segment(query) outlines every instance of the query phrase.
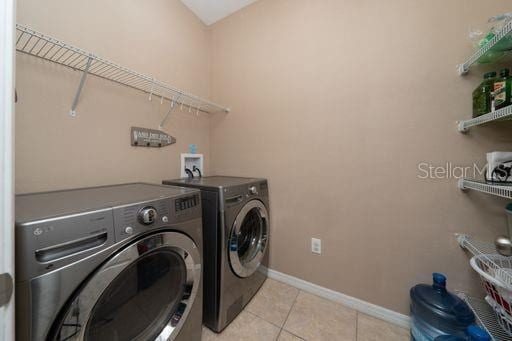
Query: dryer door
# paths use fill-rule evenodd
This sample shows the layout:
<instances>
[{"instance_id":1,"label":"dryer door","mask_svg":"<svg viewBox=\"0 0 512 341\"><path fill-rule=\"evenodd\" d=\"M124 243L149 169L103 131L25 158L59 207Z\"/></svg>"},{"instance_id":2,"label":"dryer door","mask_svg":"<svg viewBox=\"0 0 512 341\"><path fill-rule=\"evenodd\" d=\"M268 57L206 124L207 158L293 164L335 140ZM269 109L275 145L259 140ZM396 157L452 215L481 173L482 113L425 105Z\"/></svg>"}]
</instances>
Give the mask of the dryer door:
<instances>
[{"instance_id":1,"label":"dryer door","mask_svg":"<svg viewBox=\"0 0 512 341\"><path fill-rule=\"evenodd\" d=\"M185 235L174 232L163 232L146 237L129 245L116 254L97 270L79 291L68 307L51 340L83 340L87 341L118 340L174 340L187 317L197 294L201 273L200 255L194 242Z\"/></svg>"},{"instance_id":2,"label":"dryer door","mask_svg":"<svg viewBox=\"0 0 512 341\"><path fill-rule=\"evenodd\" d=\"M229 244L229 257L231 266L236 275L240 277L249 277L258 269L265 254L267 246L269 231L269 217L268 212L264 204L258 200L251 200L241 210L237 216L233 225L231 232Z\"/></svg>"}]
</instances>

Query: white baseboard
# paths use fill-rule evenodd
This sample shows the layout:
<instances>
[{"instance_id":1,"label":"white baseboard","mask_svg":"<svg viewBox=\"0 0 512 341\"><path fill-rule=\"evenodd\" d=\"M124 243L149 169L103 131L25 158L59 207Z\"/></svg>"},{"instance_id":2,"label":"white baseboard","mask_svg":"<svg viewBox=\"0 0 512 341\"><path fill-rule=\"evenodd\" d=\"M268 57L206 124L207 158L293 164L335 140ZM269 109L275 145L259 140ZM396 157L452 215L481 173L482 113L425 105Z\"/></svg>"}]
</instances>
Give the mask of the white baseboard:
<instances>
[{"instance_id":1,"label":"white baseboard","mask_svg":"<svg viewBox=\"0 0 512 341\"><path fill-rule=\"evenodd\" d=\"M353 309L404 328L410 328L410 317L377 305L331 290L295 277L268 268L268 277L290 285L304 291L324 298L336 302Z\"/></svg>"}]
</instances>

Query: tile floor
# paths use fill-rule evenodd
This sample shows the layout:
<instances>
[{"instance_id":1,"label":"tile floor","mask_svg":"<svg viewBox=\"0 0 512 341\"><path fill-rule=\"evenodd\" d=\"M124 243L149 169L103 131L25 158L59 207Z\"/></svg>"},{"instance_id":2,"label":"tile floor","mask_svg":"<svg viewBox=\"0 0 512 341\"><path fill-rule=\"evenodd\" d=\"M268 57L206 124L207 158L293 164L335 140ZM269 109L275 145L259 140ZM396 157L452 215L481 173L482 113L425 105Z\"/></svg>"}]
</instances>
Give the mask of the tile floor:
<instances>
[{"instance_id":1,"label":"tile floor","mask_svg":"<svg viewBox=\"0 0 512 341\"><path fill-rule=\"evenodd\" d=\"M303 340L312 341L409 341L409 331L386 322L358 312L344 306L305 292L280 282L268 278L260 290L243 311L221 334L217 334L206 328L203 329L203 340L236 341L240 340L249 341L299 341Z\"/></svg>"}]
</instances>

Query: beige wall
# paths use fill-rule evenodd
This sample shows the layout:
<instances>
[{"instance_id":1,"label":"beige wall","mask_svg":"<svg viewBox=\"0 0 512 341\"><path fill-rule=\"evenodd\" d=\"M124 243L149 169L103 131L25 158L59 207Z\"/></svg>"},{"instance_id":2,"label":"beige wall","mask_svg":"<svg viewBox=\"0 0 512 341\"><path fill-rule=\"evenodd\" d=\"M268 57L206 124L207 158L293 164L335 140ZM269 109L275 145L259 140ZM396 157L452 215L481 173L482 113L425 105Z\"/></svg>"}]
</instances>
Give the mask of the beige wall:
<instances>
[{"instance_id":1,"label":"beige wall","mask_svg":"<svg viewBox=\"0 0 512 341\"><path fill-rule=\"evenodd\" d=\"M179 153L186 152L189 143L196 143L208 162L210 149L209 140L209 118L178 111L168 121L164 130L177 138L177 144L160 149L135 148L130 146L130 126L139 126L157 129L170 104L161 105L159 100L148 101L148 96L140 92L92 77L88 78L78 106L78 117L70 118L68 114L80 77L79 73L24 55L18 55L17 60L17 88L19 99L16 109L16 193L137 181L161 182L161 180L179 176ZM178 0L128 1L124 0L106 1L95 0L83 2L60 0L41 1L35 0L18 0L18 22L109 59L201 96L209 96L209 53L207 28Z\"/></svg>"},{"instance_id":2,"label":"beige wall","mask_svg":"<svg viewBox=\"0 0 512 341\"><path fill-rule=\"evenodd\" d=\"M457 189L455 180L418 180L417 164L422 161L443 164L447 161L463 165L484 161L486 151L512 149L511 124L474 129L466 136L456 133L455 120L469 116L471 108L470 95L484 69L477 69L465 78L457 77L455 65L472 51L465 39L469 28L485 21L489 16L510 10L510 0L436 0L432 1L328 0L261 0L211 27L211 86L213 99L232 107L232 113L212 119L211 142L212 150L211 165L214 173L267 177L270 183L272 213L271 268L403 313L408 313L408 289L417 282L430 282L430 272L441 271L448 275L450 289L477 291L477 277L469 270L468 259L452 237L455 232L463 232L490 238L505 231L504 201L473 193L464 194ZM319 256L310 253L310 237L323 239L323 254Z\"/></svg>"},{"instance_id":3,"label":"beige wall","mask_svg":"<svg viewBox=\"0 0 512 341\"><path fill-rule=\"evenodd\" d=\"M197 143L213 173L268 177L271 187L272 215L271 262L274 269L406 314L409 287L418 282L428 282L431 271L447 272L451 289L478 290L465 256L454 241L453 232L466 232L489 238L505 232L504 201L457 190L454 180L417 180L419 162L469 164L476 160L482 162L486 151L512 148L511 124L476 129L466 136L456 133L454 122L470 112L470 96L483 68L462 79L456 75L455 64L471 51L465 40L468 28L496 13L511 9L507 0L359 1L262 0L213 26L209 31L178 0L85 2L20 0L17 5L19 22L205 97L211 88L213 100L233 107L232 113L209 119L179 112L172 116L164 129L178 138L178 144L160 150L129 147L129 129L132 125L156 128L168 108L134 90L89 77L78 108L78 118L67 116L80 74L23 55L17 58L17 89L20 97L16 115L16 189L17 193L133 181L158 181L179 176L179 153L185 151L189 143ZM315 256L309 252L311 236L323 239L323 255Z\"/></svg>"}]
</instances>

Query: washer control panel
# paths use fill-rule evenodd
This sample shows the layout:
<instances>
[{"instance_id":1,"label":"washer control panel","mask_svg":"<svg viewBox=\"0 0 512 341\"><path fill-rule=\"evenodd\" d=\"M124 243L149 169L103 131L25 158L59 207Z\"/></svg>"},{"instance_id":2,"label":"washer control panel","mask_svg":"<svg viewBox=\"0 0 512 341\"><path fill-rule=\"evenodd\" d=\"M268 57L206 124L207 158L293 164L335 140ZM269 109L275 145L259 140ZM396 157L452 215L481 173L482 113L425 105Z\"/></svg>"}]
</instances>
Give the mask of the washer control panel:
<instances>
[{"instance_id":1,"label":"washer control panel","mask_svg":"<svg viewBox=\"0 0 512 341\"><path fill-rule=\"evenodd\" d=\"M252 195L258 195L258 188L254 185L253 185L249 187L248 190L249 194Z\"/></svg>"},{"instance_id":2,"label":"washer control panel","mask_svg":"<svg viewBox=\"0 0 512 341\"><path fill-rule=\"evenodd\" d=\"M140 223L144 225L149 225L153 224L156 220L158 215L157 211L154 207L150 206L149 206L142 208L138 213L137 218Z\"/></svg>"},{"instance_id":3,"label":"washer control panel","mask_svg":"<svg viewBox=\"0 0 512 341\"><path fill-rule=\"evenodd\" d=\"M193 193L184 194L175 198L164 198L131 205L120 206L114 208L113 213L114 218L116 242L156 229L167 227L171 227L175 224L189 220L201 217L201 202L200 191Z\"/></svg>"},{"instance_id":4,"label":"washer control panel","mask_svg":"<svg viewBox=\"0 0 512 341\"><path fill-rule=\"evenodd\" d=\"M198 194L181 198L175 200L175 212L180 212L198 206L200 201L199 196Z\"/></svg>"}]
</instances>

